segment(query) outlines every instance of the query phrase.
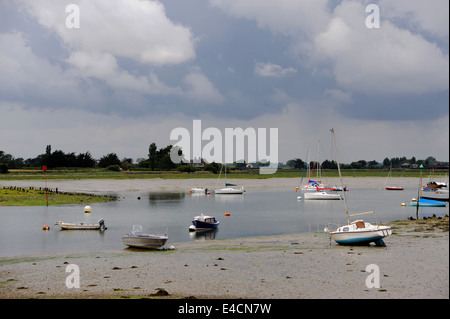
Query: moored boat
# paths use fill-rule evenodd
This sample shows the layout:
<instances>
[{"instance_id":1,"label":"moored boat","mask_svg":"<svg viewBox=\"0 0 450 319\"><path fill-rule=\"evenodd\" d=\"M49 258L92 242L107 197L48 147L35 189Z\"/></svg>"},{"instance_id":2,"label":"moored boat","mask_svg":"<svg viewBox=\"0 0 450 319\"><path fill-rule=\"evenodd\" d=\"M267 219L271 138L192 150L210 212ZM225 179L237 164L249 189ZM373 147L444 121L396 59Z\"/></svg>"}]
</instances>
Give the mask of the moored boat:
<instances>
[{"instance_id":1,"label":"moored boat","mask_svg":"<svg viewBox=\"0 0 450 319\"><path fill-rule=\"evenodd\" d=\"M132 232L122 237L123 244L127 246L135 248L152 249L159 249L163 248L166 243L168 239L167 233L163 235L159 234L147 234L143 233L141 225L133 225Z\"/></svg>"},{"instance_id":2,"label":"moored boat","mask_svg":"<svg viewBox=\"0 0 450 319\"><path fill-rule=\"evenodd\" d=\"M334 239L336 243L343 245L367 245L373 242L378 246L385 246L383 239L393 233L391 227L382 225L373 225L362 220L356 220L350 223L350 217L373 213L373 211L370 212L360 213L349 215L347 206L347 202L345 192L343 194L345 206L345 210L347 219L347 224L338 227L336 231L330 231L328 227L325 228L325 232L329 233L330 239ZM336 157L340 181L343 185L335 138L334 129L331 130Z\"/></svg>"},{"instance_id":3,"label":"moored boat","mask_svg":"<svg viewBox=\"0 0 450 319\"><path fill-rule=\"evenodd\" d=\"M417 202L417 199L412 199L410 203L410 206L429 207L444 207L446 206L446 202L444 201L428 199L421 197Z\"/></svg>"},{"instance_id":4,"label":"moored boat","mask_svg":"<svg viewBox=\"0 0 450 319\"><path fill-rule=\"evenodd\" d=\"M107 229L105 225L104 219L100 219L98 223L96 224L76 223L66 223L61 221L57 221L55 225L59 226L62 230L100 230L102 231Z\"/></svg>"},{"instance_id":5,"label":"moored boat","mask_svg":"<svg viewBox=\"0 0 450 319\"><path fill-rule=\"evenodd\" d=\"M335 231L330 233L330 237L335 240L338 244L345 245L365 245L369 244L373 242L377 245L384 245L383 238L392 234L392 230L390 226L377 225L373 225L369 223L362 220L356 220L347 225L341 226Z\"/></svg>"},{"instance_id":6,"label":"moored boat","mask_svg":"<svg viewBox=\"0 0 450 319\"><path fill-rule=\"evenodd\" d=\"M218 227L219 223L214 216L209 216L201 214L202 215L196 216L195 216L191 226L189 228L190 231L193 231L205 229L214 229Z\"/></svg>"},{"instance_id":7,"label":"moored boat","mask_svg":"<svg viewBox=\"0 0 450 319\"><path fill-rule=\"evenodd\" d=\"M304 195L304 199L307 200L340 200L342 199L341 195L337 194L328 193L323 191L318 191L316 192L305 192Z\"/></svg>"},{"instance_id":8,"label":"moored boat","mask_svg":"<svg viewBox=\"0 0 450 319\"><path fill-rule=\"evenodd\" d=\"M207 188L201 187L192 187L189 192L189 193L194 194L210 194L210 192Z\"/></svg>"},{"instance_id":9,"label":"moored boat","mask_svg":"<svg viewBox=\"0 0 450 319\"><path fill-rule=\"evenodd\" d=\"M400 190L404 190L404 188L400 186L385 186L385 189L388 190L395 190L399 191Z\"/></svg>"},{"instance_id":10,"label":"moored boat","mask_svg":"<svg viewBox=\"0 0 450 319\"><path fill-rule=\"evenodd\" d=\"M226 186L225 188L217 189L215 190L215 194L243 194L245 191L243 187L238 188L232 187L230 186L237 186L233 184L226 184Z\"/></svg>"}]
</instances>

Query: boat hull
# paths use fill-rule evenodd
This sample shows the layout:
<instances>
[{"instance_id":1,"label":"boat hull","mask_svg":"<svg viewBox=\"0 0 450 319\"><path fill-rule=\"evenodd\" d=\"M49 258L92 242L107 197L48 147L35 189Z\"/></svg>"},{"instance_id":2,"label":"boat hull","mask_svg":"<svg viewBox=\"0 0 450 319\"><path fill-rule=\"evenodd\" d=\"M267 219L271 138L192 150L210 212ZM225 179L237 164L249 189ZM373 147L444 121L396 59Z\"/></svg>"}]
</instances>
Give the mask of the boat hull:
<instances>
[{"instance_id":1,"label":"boat hull","mask_svg":"<svg viewBox=\"0 0 450 319\"><path fill-rule=\"evenodd\" d=\"M193 223L193 224L197 230L202 229L214 229L218 228L219 222L210 223L199 221L194 220Z\"/></svg>"},{"instance_id":2,"label":"boat hull","mask_svg":"<svg viewBox=\"0 0 450 319\"><path fill-rule=\"evenodd\" d=\"M388 190L401 191L405 189L403 187L391 186L386 186L385 189Z\"/></svg>"},{"instance_id":3,"label":"boat hull","mask_svg":"<svg viewBox=\"0 0 450 319\"><path fill-rule=\"evenodd\" d=\"M367 245L373 242L378 245L384 245L382 239L392 234L392 230L389 228L385 228L377 230L358 231L342 232L334 232L330 233L330 237L337 243L341 245Z\"/></svg>"},{"instance_id":4,"label":"boat hull","mask_svg":"<svg viewBox=\"0 0 450 319\"><path fill-rule=\"evenodd\" d=\"M224 188L215 190L215 194L242 194L244 193L244 189L243 188L239 189L233 188L229 187L231 188Z\"/></svg>"},{"instance_id":5,"label":"boat hull","mask_svg":"<svg viewBox=\"0 0 450 319\"><path fill-rule=\"evenodd\" d=\"M433 200L421 198L418 202L416 201L414 201L410 202L410 206L416 206L418 205L420 207L444 207L446 206L446 202L444 201Z\"/></svg>"},{"instance_id":6,"label":"boat hull","mask_svg":"<svg viewBox=\"0 0 450 319\"><path fill-rule=\"evenodd\" d=\"M324 192L308 192L304 193L304 199L307 200L340 200L342 199L341 195L337 194L331 194Z\"/></svg>"},{"instance_id":7,"label":"boat hull","mask_svg":"<svg viewBox=\"0 0 450 319\"><path fill-rule=\"evenodd\" d=\"M103 221L102 221L98 224L94 224L74 223L67 223L59 221L55 223L58 226L63 230L105 230L106 228Z\"/></svg>"},{"instance_id":8,"label":"boat hull","mask_svg":"<svg viewBox=\"0 0 450 319\"><path fill-rule=\"evenodd\" d=\"M169 238L167 236L153 235L148 234L150 235L142 235L132 236L134 235L126 236L122 237L123 244L127 246L135 248L150 249L159 249L163 247L166 243L168 239Z\"/></svg>"}]
</instances>

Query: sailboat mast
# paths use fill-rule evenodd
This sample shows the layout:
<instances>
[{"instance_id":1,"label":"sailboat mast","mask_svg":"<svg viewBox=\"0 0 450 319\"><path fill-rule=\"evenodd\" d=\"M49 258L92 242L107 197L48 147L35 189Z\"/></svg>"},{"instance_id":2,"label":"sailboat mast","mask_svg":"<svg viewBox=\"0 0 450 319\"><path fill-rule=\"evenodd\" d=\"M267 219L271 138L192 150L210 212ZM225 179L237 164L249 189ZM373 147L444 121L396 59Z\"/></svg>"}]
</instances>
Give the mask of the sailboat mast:
<instances>
[{"instance_id":1,"label":"sailboat mast","mask_svg":"<svg viewBox=\"0 0 450 319\"><path fill-rule=\"evenodd\" d=\"M348 212L348 210L346 198L346 194L345 188L343 184L340 167L338 156L337 148L336 143L334 129L330 129L330 130L332 134L334 147L336 155L336 159L337 163L339 176L341 184L341 185L343 188L343 194L345 206L346 215L347 219L347 223L350 224Z\"/></svg>"}]
</instances>

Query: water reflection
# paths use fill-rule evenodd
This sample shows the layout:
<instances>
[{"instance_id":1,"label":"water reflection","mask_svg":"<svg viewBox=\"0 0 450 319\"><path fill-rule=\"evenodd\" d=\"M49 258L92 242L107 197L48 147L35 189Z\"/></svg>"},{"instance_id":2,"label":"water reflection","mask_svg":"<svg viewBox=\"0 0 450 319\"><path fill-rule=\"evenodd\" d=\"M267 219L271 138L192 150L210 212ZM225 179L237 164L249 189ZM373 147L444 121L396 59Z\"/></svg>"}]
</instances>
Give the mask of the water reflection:
<instances>
[{"instance_id":1,"label":"water reflection","mask_svg":"<svg viewBox=\"0 0 450 319\"><path fill-rule=\"evenodd\" d=\"M328 223L341 223L346 221L344 201L311 201L297 200L298 193L294 193L291 189L270 187L262 189L250 189L243 195L197 195L179 191L146 191L132 190L124 185L124 191L118 193L124 200L102 203L91 203L92 212L86 215L83 208L87 204L41 207L0 207L0 256L12 256L43 253L101 251L126 249L122 241L122 236L128 233L134 224L142 225L150 233L168 233L169 238L168 245L191 240L208 240L271 235L317 231L321 232ZM349 213L357 213L372 210L376 213L366 217L368 222L387 222L415 216L415 207L406 206L402 208L400 204L417 195L417 187L406 188L404 192L387 192L365 187L353 189L347 194ZM107 228L106 232L90 231L63 231L53 225L56 221L96 223L100 218L104 218ZM202 214L215 216L220 222L219 230L189 233L188 227L192 224L193 217ZM419 216L431 215L444 216L449 211L448 207L436 208L420 207ZM43 225L51 225L50 231L42 231Z\"/></svg>"},{"instance_id":2,"label":"water reflection","mask_svg":"<svg viewBox=\"0 0 450 319\"><path fill-rule=\"evenodd\" d=\"M181 204L185 197L185 193L179 192L150 192L149 195L149 201L150 205L168 205Z\"/></svg>"},{"instance_id":3,"label":"water reflection","mask_svg":"<svg viewBox=\"0 0 450 319\"><path fill-rule=\"evenodd\" d=\"M209 240L213 240L216 238L216 234L220 231L219 230L217 227L216 229L204 230L198 230L193 232L189 232L190 238L193 240L200 241Z\"/></svg>"}]
</instances>

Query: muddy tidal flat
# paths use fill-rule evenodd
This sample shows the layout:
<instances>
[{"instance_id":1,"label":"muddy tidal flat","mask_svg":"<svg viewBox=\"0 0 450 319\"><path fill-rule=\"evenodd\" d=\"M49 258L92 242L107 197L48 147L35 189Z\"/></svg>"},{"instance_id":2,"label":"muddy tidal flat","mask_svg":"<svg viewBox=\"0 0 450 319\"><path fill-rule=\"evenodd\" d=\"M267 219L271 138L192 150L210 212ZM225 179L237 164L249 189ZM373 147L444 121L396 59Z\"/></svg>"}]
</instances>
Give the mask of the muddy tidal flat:
<instances>
[{"instance_id":1,"label":"muddy tidal flat","mask_svg":"<svg viewBox=\"0 0 450 319\"><path fill-rule=\"evenodd\" d=\"M391 223L395 234L385 239L386 247L358 247L340 246L330 241L325 233L312 233L231 239L199 242L186 242L174 244L175 250L154 251L126 250L92 253L67 253L23 256L11 258L0 258L0 298L7 299L40 298L65 298L69 299L92 298L200 298L218 299L239 298L277 299L346 299L350 298L391 299L449 299L449 244L448 217L440 219L412 220ZM79 268L79 287L67 288L76 281L70 281L72 264ZM375 285L373 265L379 268L379 288Z\"/></svg>"}]
</instances>

